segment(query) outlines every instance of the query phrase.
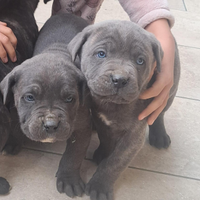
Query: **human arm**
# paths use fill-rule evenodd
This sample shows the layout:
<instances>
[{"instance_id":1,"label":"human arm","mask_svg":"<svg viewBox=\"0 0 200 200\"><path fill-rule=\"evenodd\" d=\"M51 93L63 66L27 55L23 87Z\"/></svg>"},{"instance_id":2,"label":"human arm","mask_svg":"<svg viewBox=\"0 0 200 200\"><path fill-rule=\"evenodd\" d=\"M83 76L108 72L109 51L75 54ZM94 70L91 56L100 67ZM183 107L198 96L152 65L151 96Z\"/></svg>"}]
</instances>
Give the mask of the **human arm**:
<instances>
[{"instance_id":1,"label":"human arm","mask_svg":"<svg viewBox=\"0 0 200 200\"><path fill-rule=\"evenodd\" d=\"M4 63L8 62L8 56L14 63L17 60L15 51L17 44L17 39L12 30L9 27L8 28L6 23L0 21L0 58Z\"/></svg>"}]
</instances>

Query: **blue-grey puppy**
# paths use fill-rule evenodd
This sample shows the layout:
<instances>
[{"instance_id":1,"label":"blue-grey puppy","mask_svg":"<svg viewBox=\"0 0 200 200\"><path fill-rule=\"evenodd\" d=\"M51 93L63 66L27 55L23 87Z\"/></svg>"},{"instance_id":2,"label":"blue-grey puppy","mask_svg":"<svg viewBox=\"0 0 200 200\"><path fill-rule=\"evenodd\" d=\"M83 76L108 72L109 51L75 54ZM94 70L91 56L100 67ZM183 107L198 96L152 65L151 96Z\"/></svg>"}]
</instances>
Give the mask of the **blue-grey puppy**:
<instances>
[{"instance_id":1,"label":"blue-grey puppy","mask_svg":"<svg viewBox=\"0 0 200 200\"><path fill-rule=\"evenodd\" d=\"M86 193L90 196L92 200L113 200L113 186L116 180L122 172L136 155L142 147L145 140L145 132L147 125L146 119L139 121L138 116L150 102L139 99L140 94L147 88L151 86L155 80L155 76L150 80L151 75L154 71L156 62L156 72L159 73L163 54L161 47L159 43L154 36L132 22L124 21L107 21L87 27L80 33L75 36L68 46L74 60L79 54L81 69L86 78L92 97L92 116L100 141L100 145L94 155L94 159L99 165L95 173L89 182L86 187ZM167 105L152 126L149 126L149 138L150 144L158 148L167 148L170 144L170 139L166 132L163 119L165 111L170 107L176 93L178 85L180 69L178 50L176 49L174 68L174 82Z\"/></svg>"},{"instance_id":2,"label":"blue-grey puppy","mask_svg":"<svg viewBox=\"0 0 200 200\"><path fill-rule=\"evenodd\" d=\"M59 191L63 191L70 196L81 196L84 190L84 184L80 177L79 170L82 161L86 153L86 150L90 140L91 130L91 125L89 103L89 91L87 87L86 81L81 71L72 62L71 56L67 50L67 44L74 37L74 32L69 32L72 25L79 33L87 24L82 18L79 24L74 25L74 20L75 16L64 14L51 17L45 24L40 32L35 48L33 57L13 69L3 80L0 85L4 103L6 105L11 101L13 96L19 117L20 125L23 132L26 136L32 140L43 142L51 142L67 140L67 145L65 153L61 160L57 174L57 185ZM67 33L65 29L66 25L69 29Z\"/></svg>"}]
</instances>

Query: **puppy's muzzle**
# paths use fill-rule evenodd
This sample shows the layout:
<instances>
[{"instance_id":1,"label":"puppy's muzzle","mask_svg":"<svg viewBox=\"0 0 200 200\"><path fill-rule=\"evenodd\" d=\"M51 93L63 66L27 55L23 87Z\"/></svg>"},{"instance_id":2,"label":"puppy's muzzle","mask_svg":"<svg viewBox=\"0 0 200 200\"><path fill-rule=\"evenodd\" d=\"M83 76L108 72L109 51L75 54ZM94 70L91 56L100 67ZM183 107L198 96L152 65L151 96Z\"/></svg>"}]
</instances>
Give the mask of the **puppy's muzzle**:
<instances>
[{"instance_id":1,"label":"puppy's muzzle","mask_svg":"<svg viewBox=\"0 0 200 200\"><path fill-rule=\"evenodd\" d=\"M43 123L44 130L48 133L54 133L57 129L59 125L60 121L57 116L53 115L54 114L50 114L48 115L44 118Z\"/></svg>"},{"instance_id":2,"label":"puppy's muzzle","mask_svg":"<svg viewBox=\"0 0 200 200\"><path fill-rule=\"evenodd\" d=\"M113 83L114 87L119 88L121 88L127 85L129 78L126 76L122 74L112 74L110 75L111 79L112 83Z\"/></svg>"}]
</instances>

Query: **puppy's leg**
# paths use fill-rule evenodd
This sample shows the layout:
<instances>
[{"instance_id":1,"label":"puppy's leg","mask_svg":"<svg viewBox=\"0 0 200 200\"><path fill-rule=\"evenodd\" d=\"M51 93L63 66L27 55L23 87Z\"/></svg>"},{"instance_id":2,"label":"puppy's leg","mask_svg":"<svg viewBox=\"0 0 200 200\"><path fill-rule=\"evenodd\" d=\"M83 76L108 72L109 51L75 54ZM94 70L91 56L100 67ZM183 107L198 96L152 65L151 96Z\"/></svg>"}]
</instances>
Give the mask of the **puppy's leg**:
<instances>
[{"instance_id":1,"label":"puppy's leg","mask_svg":"<svg viewBox=\"0 0 200 200\"><path fill-rule=\"evenodd\" d=\"M111 154L114 149L114 144L115 146L114 140L107 135L105 134L102 135L104 136L99 137L100 141L100 145L99 146L95 151L93 156L93 160L98 166L102 160L106 158Z\"/></svg>"},{"instance_id":2,"label":"puppy's leg","mask_svg":"<svg viewBox=\"0 0 200 200\"><path fill-rule=\"evenodd\" d=\"M162 148L168 148L171 142L169 135L166 132L164 124L164 113L161 113L152 125L149 126L149 141L150 145L154 146L159 149Z\"/></svg>"},{"instance_id":3,"label":"puppy's leg","mask_svg":"<svg viewBox=\"0 0 200 200\"><path fill-rule=\"evenodd\" d=\"M21 149L24 142L25 136L21 130L20 125L20 123L18 117L17 110L15 108L11 108L13 109L10 109L11 121L11 125L9 137L6 143L6 144L3 149L2 154L6 155L9 154L14 155L18 154Z\"/></svg>"},{"instance_id":4,"label":"puppy's leg","mask_svg":"<svg viewBox=\"0 0 200 200\"><path fill-rule=\"evenodd\" d=\"M17 127L15 132L14 132L10 134L7 142L6 143L6 144L3 149L2 152L3 155L9 155L7 154L15 155L19 153L21 149L24 142L25 137L20 128L21 127Z\"/></svg>"},{"instance_id":5,"label":"puppy's leg","mask_svg":"<svg viewBox=\"0 0 200 200\"><path fill-rule=\"evenodd\" d=\"M8 139L10 132L10 116L6 108L2 105L1 106L1 101L0 104L0 150L1 152L4 147Z\"/></svg>"},{"instance_id":6,"label":"puppy's leg","mask_svg":"<svg viewBox=\"0 0 200 200\"><path fill-rule=\"evenodd\" d=\"M87 130L75 131L72 136L67 142L67 146L65 151L60 162L59 167L57 173L57 190L61 193L65 193L70 197L78 196L82 196L85 186L80 176L80 167L83 160L86 154L86 151L90 141L91 135L91 130L85 129Z\"/></svg>"},{"instance_id":7,"label":"puppy's leg","mask_svg":"<svg viewBox=\"0 0 200 200\"><path fill-rule=\"evenodd\" d=\"M117 179L119 176L128 165L135 155L136 155L143 145L145 138L144 130L141 132L137 131L140 129L136 129L135 128L134 133L130 131L123 134L118 141L116 141L115 145L116 145L112 153L106 158L102 160L97 169L97 170L89 182L86 186L86 194L90 196L91 200L113 200L113 190L114 184ZM115 133L111 133L109 134L113 134Z\"/></svg>"},{"instance_id":8,"label":"puppy's leg","mask_svg":"<svg viewBox=\"0 0 200 200\"><path fill-rule=\"evenodd\" d=\"M99 146L95 151L93 156L93 160L98 166L99 164L103 159L107 157L107 153L106 148L101 142Z\"/></svg>"}]
</instances>

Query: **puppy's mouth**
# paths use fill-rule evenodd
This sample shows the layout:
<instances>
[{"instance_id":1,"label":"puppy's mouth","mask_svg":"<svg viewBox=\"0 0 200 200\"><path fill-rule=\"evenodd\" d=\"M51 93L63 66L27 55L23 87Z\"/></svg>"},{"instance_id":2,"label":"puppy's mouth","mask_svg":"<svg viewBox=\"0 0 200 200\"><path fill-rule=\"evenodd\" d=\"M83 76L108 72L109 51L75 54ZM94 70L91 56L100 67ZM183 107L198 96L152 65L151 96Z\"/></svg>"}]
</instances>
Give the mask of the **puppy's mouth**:
<instances>
[{"instance_id":1,"label":"puppy's mouth","mask_svg":"<svg viewBox=\"0 0 200 200\"><path fill-rule=\"evenodd\" d=\"M22 130L26 136L32 140L44 143L54 143L57 141L66 141L70 136L73 129L73 127L67 122L66 121L63 123L60 122L59 126L55 129L50 129L44 128L44 124L37 120L33 119L28 121L27 122L27 123L21 125ZM37 116L36 119L38 119Z\"/></svg>"},{"instance_id":2,"label":"puppy's mouth","mask_svg":"<svg viewBox=\"0 0 200 200\"><path fill-rule=\"evenodd\" d=\"M65 141L72 135L70 134L69 134L65 136L60 138L61 137L51 136L47 137L44 139L40 140L40 142L45 143L54 143L58 141Z\"/></svg>"},{"instance_id":3,"label":"puppy's mouth","mask_svg":"<svg viewBox=\"0 0 200 200\"><path fill-rule=\"evenodd\" d=\"M88 86L90 90L92 96L95 97L99 98L104 101L107 102L112 102L118 104L128 104L135 100L135 99L139 97L138 85L131 81L127 83L123 86L121 87L117 87L112 83L108 82L110 81L105 81L101 79L97 79L99 80L94 80L88 81Z\"/></svg>"}]
</instances>

